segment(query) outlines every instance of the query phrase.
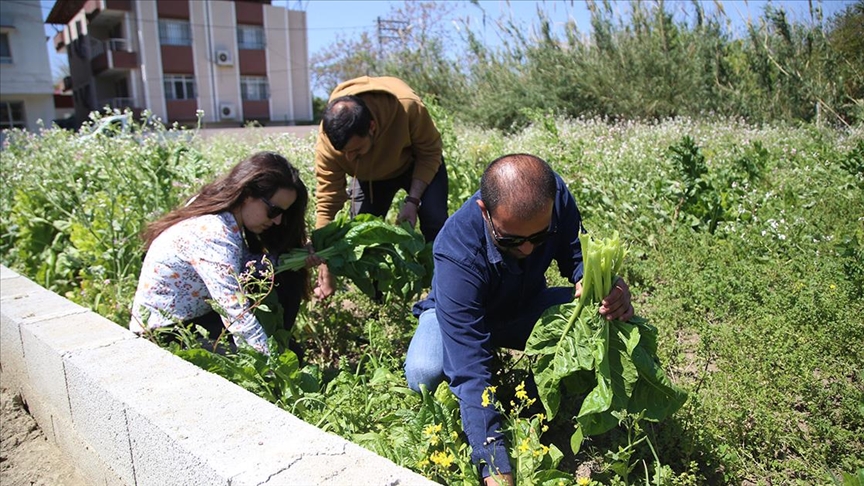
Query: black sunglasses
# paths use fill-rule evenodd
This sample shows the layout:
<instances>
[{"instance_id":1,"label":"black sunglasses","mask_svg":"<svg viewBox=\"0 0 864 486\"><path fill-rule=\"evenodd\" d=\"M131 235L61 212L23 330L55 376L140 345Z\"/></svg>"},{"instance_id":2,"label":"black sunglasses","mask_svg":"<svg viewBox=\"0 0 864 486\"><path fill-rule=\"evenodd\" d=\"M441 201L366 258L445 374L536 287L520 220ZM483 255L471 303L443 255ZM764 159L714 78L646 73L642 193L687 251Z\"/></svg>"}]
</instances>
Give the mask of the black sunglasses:
<instances>
[{"instance_id":1,"label":"black sunglasses","mask_svg":"<svg viewBox=\"0 0 864 486\"><path fill-rule=\"evenodd\" d=\"M280 216L288 212L288 208L284 209L273 204L265 197L258 197L263 202L264 202L267 207L267 217L270 219L275 219Z\"/></svg>"},{"instance_id":2,"label":"black sunglasses","mask_svg":"<svg viewBox=\"0 0 864 486\"><path fill-rule=\"evenodd\" d=\"M544 243L548 238L550 234L550 229L548 228L539 232L526 237L505 235L500 234L497 230L488 211L484 209L485 216L490 225L492 235L497 245L504 248L515 248L520 246L529 241L533 246L538 246Z\"/></svg>"}]
</instances>

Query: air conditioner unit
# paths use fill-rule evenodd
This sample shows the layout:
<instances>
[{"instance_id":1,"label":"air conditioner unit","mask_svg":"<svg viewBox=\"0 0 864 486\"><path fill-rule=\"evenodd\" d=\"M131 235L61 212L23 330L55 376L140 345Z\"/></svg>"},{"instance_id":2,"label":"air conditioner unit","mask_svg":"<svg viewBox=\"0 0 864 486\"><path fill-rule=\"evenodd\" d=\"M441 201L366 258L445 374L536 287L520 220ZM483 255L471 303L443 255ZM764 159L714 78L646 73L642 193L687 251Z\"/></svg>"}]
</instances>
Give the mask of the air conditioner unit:
<instances>
[{"instance_id":1,"label":"air conditioner unit","mask_svg":"<svg viewBox=\"0 0 864 486\"><path fill-rule=\"evenodd\" d=\"M220 119L232 119L236 118L236 110L234 104L230 103L221 103L219 111Z\"/></svg>"},{"instance_id":2,"label":"air conditioner unit","mask_svg":"<svg viewBox=\"0 0 864 486\"><path fill-rule=\"evenodd\" d=\"M233 58L231 54L231 51L227 50L217 50L215 53L216 64L221 65L228 66L233 65Z\"/></svg>"}]
</instances>

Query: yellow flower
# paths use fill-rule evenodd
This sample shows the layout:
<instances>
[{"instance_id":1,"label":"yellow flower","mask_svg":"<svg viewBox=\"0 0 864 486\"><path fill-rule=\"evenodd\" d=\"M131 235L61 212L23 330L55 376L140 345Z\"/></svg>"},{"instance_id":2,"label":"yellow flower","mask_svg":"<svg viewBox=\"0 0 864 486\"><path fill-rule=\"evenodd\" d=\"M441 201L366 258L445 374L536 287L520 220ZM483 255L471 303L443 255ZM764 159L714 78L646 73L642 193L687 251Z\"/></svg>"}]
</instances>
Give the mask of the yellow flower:
<instances>
[{"instance_id":1,"label":"yellow flower","mask_svg":"<svg viewBox=\"0 0 864 486\"><path fill-rule=\"evenodd\" d=\"M591 482L590 478L584 477L579 477L577 480L577 485L580 486L588 486Z\"/></svg>"},{"instance_id":2,"label":"yellow flower","mask_svg":"<svg viewBox=\"0 0 864 486\"><path fill-rule=\"evenodd\" d=\"M540 448L533 451L534 456L542 456L546 455L549 451L549 448L546 446L541 444Z\"/></svg>"},{"instance_id":3,"label":"yellow flower","mask_svg":"<svg viewBox=\"0 0 864 486\"><path fill-rule=\"evenodd\" d=\"M418 468L422 468L420 469L427 467L430 463L428 459L424 459L419 462L418 463Z\"/></svg>"},{"instance_id":4,"label":"yellow flower","mask_svg":"<svg viewBox=\"0 0 864 486\"><path fill-rule=\"evenodd\" d=\"M430 435L429 441L430 445L435 446L438 444L439 440L439 436L437 435L432 435L431 437Z\"/></svg>"},{"instance_id":5,"label":"yellow flower","mask_svg":"<svg viewBox=\"0 0 864 486\"><path fill-rule=\"evenodd\" d=\"M527 452L530 448L529 444L529 440L526 438L527 439L523 439L523 440L519 447L519 451L522 452Z\"/></svg>"},{"instance_id":6,"label":"yellow flower","mask_svg":"<svg viewBox=\"0 0 864 486\"><path fill-rule=\"evenodd\" d=\"M482 399L482 403L481 401L483 407L488 407L494 397L494 394L498 388L494 386L490 386L483 390ZM492 396L490 399L490 395Z\"/></svg>"},{"instance_id":7,"label":"yellow flower","mask_svg":"<svg viewBox=\"0 0 864 486\"><path fill-rule=\"evenodd\" d=\"M442 429L442 425L440 424L431 424L427 426L424 429L423 433L426 435L431 436L441 431Z\"/></svg>"},{"instance_id":8,"label":"yellow flower","mask_svg":"<svg viewBox=\"0 0 864 486\"><path fill-rule=\"evenodd\" d=\"M455 458L452 454L447 453L443 451L435 451L430 457L431 462L441 466L447 468L452 464Z\"/></svg>"},{"instance_id":9,"label":"yellow flower","mask_svg":"<svg viewBox=\"0 0 864 486\"><path fill-rule=\"evenodd\" d=\"M525 385L523 380L516 388L516 392L515 396L523 402L528 400L528 395L526 391L525 390Z\"/></svg>"}]
</instances>

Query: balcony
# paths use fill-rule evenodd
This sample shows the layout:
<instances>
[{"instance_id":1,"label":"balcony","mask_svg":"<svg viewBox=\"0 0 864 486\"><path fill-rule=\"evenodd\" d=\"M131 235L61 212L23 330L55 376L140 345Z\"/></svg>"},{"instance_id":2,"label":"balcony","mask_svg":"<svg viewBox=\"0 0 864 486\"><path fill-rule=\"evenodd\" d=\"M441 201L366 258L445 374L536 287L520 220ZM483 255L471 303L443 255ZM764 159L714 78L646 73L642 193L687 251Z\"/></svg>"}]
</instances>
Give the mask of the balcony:
<instances>
[{"instance_id":1,"label":"balcony","mask_svg":"<svg viewBox=\"0 0 864 486\"><path fill-rule=\"evenodd\" d=\"M132 52L127 39L111 39L104 41L90 38L90 56L91 70L94 75L109 74L113 74L139 68L137 53Z\"/></svg>"},{"instance_id":2,"label":"balcony","mask_svg":"<svg viewBox=\"0 0 864 486\"><path fill-rule=\"evenodd\" d=\"M132 0L87 0L83 9L89 24L92 26L100 26L106 23L116 22L118 18L122 18L125 12L132 12Z\"/></svg>"}]
</instances>

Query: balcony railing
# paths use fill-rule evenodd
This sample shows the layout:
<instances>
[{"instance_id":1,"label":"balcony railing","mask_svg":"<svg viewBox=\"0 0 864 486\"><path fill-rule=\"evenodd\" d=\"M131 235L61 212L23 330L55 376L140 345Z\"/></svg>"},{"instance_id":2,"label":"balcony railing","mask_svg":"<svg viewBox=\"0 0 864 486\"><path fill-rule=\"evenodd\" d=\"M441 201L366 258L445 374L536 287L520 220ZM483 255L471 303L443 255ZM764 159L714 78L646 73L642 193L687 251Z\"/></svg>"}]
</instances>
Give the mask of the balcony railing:
<instances>
[{"instance_id":1,"label":"balcony railing","mask_svg":"<svg viewBox=\"0 0 864 486\"><path fill-rule=\"evenodd\" d=\"M121 52L132 52L128 40L121 38L114 38L106 40L95 39L91 37L89 40L90 61L98 56L105 53L106 51Z\"/></svg>"},{"instance_id":2,"label":"balcony railing","mask_svg":"<svg viewBox=\"0 0 864 486\"><path fill-rule=\"evenodd\" d=\"M134 108L134 98L124 97L116 97L112 98L103 99L100 104L100 109L103 107L108 106L112 109L123 110L126 108Z\"/></svg>"},{"instance_id":3,"label":"balcony railing","mask_svg":"<svg viewBox=\"0 0 864 486\"><path fill-rule=\"evenodd\" d=\"M138 68L138 61L137 54L131 50L129 41L122 38L118 38L103 40L93 38L89 38L88 47L91 70L94 75L98 75L106 71L127 70Z\"/></svg>"},{"instance_id":4,"label":"balcony railing","mask_svg":"<svg viewBox=\"0 0 864 486\"><path fill-rule=\"evenodd\" d=\"M131 52L130 48L129 43L126 39L120 38L113 38L106 41L107 46L109 50L114 51L120 51Z\"/></svg>"}]
</instances>

